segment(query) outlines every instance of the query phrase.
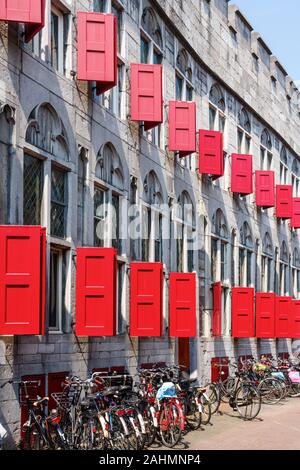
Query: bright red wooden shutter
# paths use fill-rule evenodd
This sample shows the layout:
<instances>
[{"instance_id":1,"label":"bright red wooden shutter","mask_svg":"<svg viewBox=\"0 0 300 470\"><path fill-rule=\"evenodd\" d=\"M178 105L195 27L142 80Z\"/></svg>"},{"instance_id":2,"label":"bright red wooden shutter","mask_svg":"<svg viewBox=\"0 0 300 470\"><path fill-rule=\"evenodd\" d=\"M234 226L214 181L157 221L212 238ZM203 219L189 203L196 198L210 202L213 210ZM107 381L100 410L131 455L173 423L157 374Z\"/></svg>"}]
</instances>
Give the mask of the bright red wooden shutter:
<instances>
[{"instance_id":1,"label":"bright red wooden shutter","mask_svg":"<svg viewBox=\"0 0 300 470\"><path fill-rule=\"evenodd\" d=\"M290 185L277 185L276 188L276 216L277 218L288 219L292 217L292 186Z\"/></svg>"},{"instance_id":2,"label":"bright red wooden shutter","mask_svg":"<svg viewBox=\"0 0 300 470\"><path fill-rule=\"evenodd\" d=\"M159 64L131 64L131 121L144 121L144 130L149 130L163 122L163 106L162 83L162 66Z\"/></svg>"},{"instance_id":3,"label":"bright red wooden shutter","mask_svg":"<svg viewBox=\"0 0 300 470\"><path fill-rule=\"evenodd\" d=\"M274 171L255 171L256 183L256 205L260 207L267 208L275 206L275 176Z\"/></svg>"},{"instance_id":4,"label":"bright red wooden shutter","mask_svg":"<svg viewBox=\"0 0 300 470\"><path fill-rule=\"evenodd\" d=\"M77 248L77 255L76 306L76 336L115 336L116 312L116 250L112 248Z\"/></svg>"},{"instance_id":5,"label":"bright red wooden shutter","mask_svg":"<svg viewBox=\"0 0 300 470\"><path fill-rule=\"evenodd\" d=\"M278 338L290 338L290 319L292 308L292 299L289 297L281 296L277 296L276 301L275 329L275 336Z\"/></svg>"},{"instance_id":6,"label":"bright red wooden shutter","mask_svg":"<svg viewBox=\"0 0 300 470\"><path fill-rule=\"evenodd\" d=\"M232 289L232 336L238 338L245 338L254 337L254 288L249 288L236 287Z\"/></svg>"},{"instance_id":7,"label":"bright red wooden shutter","mask_svg":"<svg viewBox=\"0 0 300 470\"><path fill-rule=\"evenodd\" d=\"M78 80L83 80L96 81L97 90L97 94L101 94L115 86L117 83L117 28L116 17L111 14L82 12L78 12L78 26L77 41L78 53L77 76Z\"/></svg>"},{"instance_id":8,"label":"bright red wooden shutter","mask_svg":"<svg viewBox=\"0 0 300 470\"><path fill-rule=\"evenodd\" d=\"M221 336L221 323L222 301L222 287L221 282L218 282L213 285L213 306L212 327L212 332L213 336L217 337Z\"/></svg>"},{"instance_id":9,"label":"bright red wooden shutter","mask_svg":"<svg viewBox=\"0 0 300 470\"><path fill-rule=\"evenodd\" d=\"M291 227L295 228L296 229L300 228L300 198L293 198L292 201L292 210Z\"/></svg>"},{"instance_id":10,"label":"bright red wooden shutter","mask_svg":"<svg viewBox=\"0 0 300 470\"><path fill-rule=\"evenodd\" d=\"M170 101L169 104L169 151L178 152L180 156L186 156L196 151L196 102Z\"/></svg>"},{"instance_id":11,"label":"bright red wooden shutter","mask_svg":"<svg viewBox=\"0 0 300 470\"><path fill-rule=\"evenodd\" d=\"M38 335L43 333L44 325L42 325L44 314L44 306L45 296L44 292L45 284L45 251L44 232L39 226L0 226L0 334L5 335Z\"/></svg>"},{"instance_id":12,"label":"bright red wooden shutter","mask_svg":"<svg viewBox=\"0 0 300 470\"><path fill-rule=\"evenodd\" d=\"M207 174L217 178L224 174L224 166L223 143L223 135L221 132L204 130L199 130L199 173L203 174Z\"/></svg>"},{"instance_id":13,"label":"bright red wooden shutter","mask_svg":"<svg viewBox=\"0 0 300 470\"><path fill-rule=\"evenodd\" d=\"M161 336L162 332L162 283L163 279L162 274L162 263L148 263L131 263L130 286L130 332L131 336L145 336L154 337Z\"/></svg>"},{"instance_id":14,"label":"bright red wooden shutter","mask_svg":"<svg viewBox=\"0 0 300 470\"><path fill-rule=\"evenodd\" d=\"M256 338L275 338L275 309L276 295L273 293L256 293Z\"/></svg>"},{"instance_id":15,"label":"bright red wooden shutter","mask_svg":"<svg viewBox=\"0 0 300 470\"><path fill-rule=\"evenodd\" d=\"M299 339L300 337L300 300L293 300L293 318L291 324L290 338Z\"/></svg>"},{"instance_id":16,"label":"bright red wooden shutter","mask_svg":"<svg viewBox=\"0 0 300 470\"><path fill-rule=\"evenodd\" d=\"M25 23L25 42L29 42L44 26L45 22L45 0L0 0L0 20L11 22Z\"/></svg>"},{"instance_id":17,"label":"bright red wooden shutter","mask_svg":"<svg viewBox=\"0 0 300 470\"><path fill-rule=\"evenodd\" d=\"M170 336L175 337L192 337L196 336L196 277L195 273L170 273L170 288L169 292L170 298L170 315L169 322Z\"/></svg>"},{"instance_id":18,"label":"bright red wooden shutter","mask_svg":"<svg viewBox=\"0 0 300 470\"><path fill-rule=\"evenodd\" d=\"M252 163L252 155L236 154L232 154L231 182L231 192L237 193L245 195L253 193Z\"/></svg>"}]
</instances>

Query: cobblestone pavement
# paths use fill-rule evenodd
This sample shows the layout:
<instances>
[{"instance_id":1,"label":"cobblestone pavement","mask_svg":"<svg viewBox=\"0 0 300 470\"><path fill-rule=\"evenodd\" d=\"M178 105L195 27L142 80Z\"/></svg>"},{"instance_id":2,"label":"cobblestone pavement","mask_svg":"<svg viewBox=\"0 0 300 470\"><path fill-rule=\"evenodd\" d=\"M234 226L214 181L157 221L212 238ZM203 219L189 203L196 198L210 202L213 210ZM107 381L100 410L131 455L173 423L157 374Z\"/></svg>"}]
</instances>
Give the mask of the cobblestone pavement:
<instances>
[{"instance_id":1,"label":"cobblestone pavement","mask_svg":"<svg viewBox=\"0 0 300 470\"><path fill-rule=\"evenodd\" d=\"M232 411L228 405L222 405L222 414L217 414L212 417L212 425L203 426L203 431L200 430L195 432L189 433L183 438L183 442L178 445L176 449L205 450L300 450L300 398L285 400L283 403L275 405L263 405L260 413L256 419L251 422L246 422L240 419L237 413Z\"/></svg>"}]
</instances>

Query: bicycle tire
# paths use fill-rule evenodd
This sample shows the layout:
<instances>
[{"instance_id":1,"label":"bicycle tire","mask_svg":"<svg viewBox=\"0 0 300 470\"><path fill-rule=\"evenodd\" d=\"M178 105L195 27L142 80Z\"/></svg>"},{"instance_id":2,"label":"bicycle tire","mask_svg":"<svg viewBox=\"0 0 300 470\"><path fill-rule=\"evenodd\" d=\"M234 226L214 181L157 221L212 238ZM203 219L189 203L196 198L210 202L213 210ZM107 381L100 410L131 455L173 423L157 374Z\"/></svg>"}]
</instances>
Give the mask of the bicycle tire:
<instances>
[{"instance_id":1,"label":"bicycle tire","mask_svg":"<svg viewBox=\"0 0 300 470\"><path fill-rule=\"evenodd\" d=\"M202 410L199 409L199 406L197 402L197 398L193 393L191 396L187 397L184 401L184 411L185 419L190 429L195 430L199 429L201 425L202 421Z\"/></svg>"},{"instance_id":2,"label":"bicycle tire","mask_svg":"<svg viewBox=\"0 0 300 470\"><path fill-rule=\"evenodd\" d=\"M235 407L242 418L246 421L250 421L256 418L259 413L261 409L262 399L261 401L261 396L257 388L252 385L248 383L244 383L239 386L234 396ZM253 409L253 404L257 405L255 409Z\"/></svg>"},{"instance_id":3,"label":"bicycle tire","mask_svg":"<svg viewBox=\"0 0 300 470\"><path fill-rule=\"evenodd\" d=\"M267 377L261 381L258 386L258 390L261 394L262 402L266 404L270 404L274 405L278 403L282 400L283 396L283 389L279 380L273 377Z\"/></svg>"},{"instance_id":4,"label":"bicycle tire","mask_svg":"<svg viewBox=\"0 0 300 470\"><path fill-rule=\"evenodd\" d=\"M206 395L202 394L200 398L202 407L202 423L200 424L206 425L210 423L212 414L210 401L206 397Z\"/></svg>"},{"instance_id":5,"label":"bicycle tire","mask_svg":"<svg viewBox=\"0 0 300 470\"><path fill-rule=\"evenodd\" d=\"M178 444L181 438L182 432L180 421L180 411L177 404L172 401L164 401L161 406L162 408L159 421L160 427L160 435L162 442L166 447L171 448ZM175 414L175 409L176 411L176 417ZM172 419L169 418L172 417Z\"/></svg>"},{"instance_id":6,"label":"bicycle tire","mask_svg":"<svg viewBox=\"0 0 300 470\"><path fill-rule=\"evenodd\" d=\"M211 413L212 415L216 413L219 409L221 401L220 396L220 394L215 383L209 383L204 387L206 390L206 396L207 396L210 403L211 409Z\"/></svg>"}]
</instances>

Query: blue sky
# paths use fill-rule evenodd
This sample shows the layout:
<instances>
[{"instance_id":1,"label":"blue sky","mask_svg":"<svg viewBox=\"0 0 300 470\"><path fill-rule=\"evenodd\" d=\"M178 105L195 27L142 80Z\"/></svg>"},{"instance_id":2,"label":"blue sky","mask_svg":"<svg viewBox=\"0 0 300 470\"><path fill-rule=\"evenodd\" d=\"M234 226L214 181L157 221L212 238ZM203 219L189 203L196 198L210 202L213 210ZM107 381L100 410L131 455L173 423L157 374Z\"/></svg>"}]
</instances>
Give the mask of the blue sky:
<instances>
[{"instance_id":1,"label":"blue sky","mask_svg":"<svg viewBox=\"0 0 300 470\"><path fill-rule=\"evenodd\" d=\"M300 53L299 49L300 41L300 0L231 0L231 3L238 5L243 13L248 19L255 31L259 32L264 40L292 78L300 83Z\"/></svg>"}]
</instances>

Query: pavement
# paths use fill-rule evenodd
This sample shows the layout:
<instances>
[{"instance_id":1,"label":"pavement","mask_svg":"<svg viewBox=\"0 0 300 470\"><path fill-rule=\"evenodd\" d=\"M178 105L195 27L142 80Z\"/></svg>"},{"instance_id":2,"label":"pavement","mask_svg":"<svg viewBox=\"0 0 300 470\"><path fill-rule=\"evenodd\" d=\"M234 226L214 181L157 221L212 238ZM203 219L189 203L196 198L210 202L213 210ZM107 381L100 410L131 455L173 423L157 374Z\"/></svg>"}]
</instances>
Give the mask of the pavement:
<instances>
[{"instance_id":1,"label":"pavement","mask_svg":"<svg viewBox=\"0 0 300 470\"><path fill-rule=\"evenodd\" d=\"M220 414L216 414L212 416L211 424L203 426L203 430L187 433L182 440L174 450L266 450L300 450L300 398L288 399L276 405L263 405L260 413L256 419L252 421L244 421L239 417L238 413L233 411L228 405L222 404Z\"/></svg>"}]
</instances>

